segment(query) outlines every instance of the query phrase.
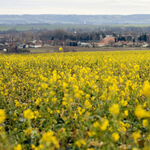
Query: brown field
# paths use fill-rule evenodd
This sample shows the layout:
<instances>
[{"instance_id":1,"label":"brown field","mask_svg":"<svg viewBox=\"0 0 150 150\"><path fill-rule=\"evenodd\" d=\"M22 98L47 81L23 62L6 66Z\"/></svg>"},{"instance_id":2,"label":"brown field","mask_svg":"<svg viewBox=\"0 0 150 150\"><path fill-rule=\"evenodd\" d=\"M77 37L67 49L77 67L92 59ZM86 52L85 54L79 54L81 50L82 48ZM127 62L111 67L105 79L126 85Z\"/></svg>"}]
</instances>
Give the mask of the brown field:
<instances>
[{"instance_id":1,"label":"brown field","mask_svg":"<svg viewBox=\"0 0 150 150\"><path fill-rule=\"evenodd\" d=\"M150 48L132 47L131 48L127 47L128 48L120 47L110 47L106 48L108 47L94 48L80 47L66 46L62 48L69 50L67 51L71 52L79 52L94 51L125 51L140 50L150 50ZM48 47L34 48L30 48L31 53L49 53L58 52L59 46L50 46Z\"/></svg>"}]
</instances>

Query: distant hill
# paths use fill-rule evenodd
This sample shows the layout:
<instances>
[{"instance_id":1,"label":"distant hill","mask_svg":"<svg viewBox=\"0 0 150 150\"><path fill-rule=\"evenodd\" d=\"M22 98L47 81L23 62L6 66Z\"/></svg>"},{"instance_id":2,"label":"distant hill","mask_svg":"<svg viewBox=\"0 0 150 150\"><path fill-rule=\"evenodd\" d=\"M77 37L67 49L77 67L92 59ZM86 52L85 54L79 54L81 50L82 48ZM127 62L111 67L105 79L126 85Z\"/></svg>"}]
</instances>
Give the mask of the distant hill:
<instances>
[{"instance_id":1,"label":"distant hill","mask_svg":"<svg viewBox=\"0 0 150 150\"><path fill-rule=\"evenodd\" d=\"M150 24L150 14L139 14L137 15L0 15L0 24L29 24L38 23L44 24L42 23L55 24L99 24L97 25L102 24Z\"/></svg>"}]
</instances>

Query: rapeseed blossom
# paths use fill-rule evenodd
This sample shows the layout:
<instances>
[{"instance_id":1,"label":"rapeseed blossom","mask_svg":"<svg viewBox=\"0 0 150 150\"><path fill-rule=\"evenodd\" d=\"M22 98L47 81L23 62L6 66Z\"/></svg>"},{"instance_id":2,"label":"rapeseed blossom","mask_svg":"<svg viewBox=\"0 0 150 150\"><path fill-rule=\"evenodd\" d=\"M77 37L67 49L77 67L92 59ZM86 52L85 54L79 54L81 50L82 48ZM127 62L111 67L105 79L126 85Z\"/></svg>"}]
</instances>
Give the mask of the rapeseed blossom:
<instances>
[{"instance_id":1,"label":"rapeseed blossom","mask_svg":"<svg viewBox=\"0 0 150 150\"><path fill-rule=\"evenodd\" d=\"M59 51L63 51L63 48L61 47L59 47Z\"/></svg>"},{"instance_id":2,"label":"rapeseed blossom","mask_svg":"<svg viewBox=\"0 0 150 150\"><path fill-rule=\"evenodd\" d=\"M106 119L102 118L101 123L100 129L104 131L105 130L106 130L109 124L109 123L108 119Z\"/></svg>"},{"instance_id":3,"label":"rapeseed blossom","mask_svg":"<svg viewBox=\"0 0 150 150\"><path fill-rule=\"evenodd\" d=\"M149 85L150 78L149 73L150 51L133 51L123 52L100 52L62 53L18 55L0 55L0 129L0 138L1 140L0 149L33 149L37 150L48 149L56 149L60 150L71 149L119 149L129 149L141 147L141 149L147 149L150 138L149 130L150 104L150 83ZM138 144L144 141L144 144Z\"/></svg>"},{"instance_id":4,"label":"rapeseed blossom","mask_svg":"<svg viewBox=\"0 0 150 150\"><path fill-rule=\"evenodd\" d=\"M135 65L134 67L135 71L139 71L140 67L139 65Z\"/></svg>"},{"instance_id":5,"label":"rapeseed blossom","mask_svg":"<svg viewBox=\"0 0 150 150\"><path fill-rule=\"evenodd\" d=\"M109 109L110 113L114 115L118 115L119 113L119 105L117 104L113 104Z\"/></svg>"},{"instance_id":6,"label":"rapeseed blossom","mask_svg":"<svg viewBox=\"0 0 150 150\"><path fill-rule=\"evenodd\" d=\"M5 112L3 109L0 109L0 124L5 121L6 117Z\"/></svg>"},{"instance_id":7,"label":"rapeseed blossom","mask_svg":"<svg viewBox=\"0 0 150 150\"><path fill-rule=\"evenodd\" d=\"M139 131L135 132L132 134L135 144L136 142L137 144L137 140L142 137L141 136L141 135Z\"/></svg>"},{"instance_id":8,"label":"rapeseed blossom","mask_svg":"<svg viewBox=\"0 0 150 150\"><path fill-rule=\"evenodd\" d=\"M24 118L30 119L29 120L34 118L34 113L29 109L28 109L23 112L24 116Z\"/></svg>"},{"instance_id":9,"label":"rapeseed blossom","mask_svg":"<svg viewBox=\"0 0 150 150\"><path fill-rule=\"evenodd\" d=\"M149 120L145 119L143 121L143 126L146 127L148 126L148 121Z\"/></svg>"},{"instance_id":10,"label":"rapeseed blossom","mask_svg":"<svg viewBox=\"0 0 150 150\"><path fill-rule=\"evenodd\" d=\"M97 121L93 123L93 127L98 128L100 127L100 125L98 121Z\"/></svg>"},{"instance_id":11,"label":"rapeseed blossom","mask_svg":"<svg viewBox=\"0 0 150 150\"><path fill-rule=\"evenodd\" d=\"M13 148L15 149L13 150L22 150L22 148L21 144L19 144Z\"/></svg>"},{"instance_id":12,"label":"rapeseed blossom","mask_svg":"<svg viewBox=\"0 0 150 150\"><path fill-rule=\"evenodd\" d=\"M58 148L59 148L59 143L55 136L54 137L54 132L53 131L49 131L45 133L42 135L42 140L48 143L52 143L53 144Z\"/></svg>"},{"instance_id":13,"label":"rapeseed blossom","mask_svg":"<svg viewBox=\"0 0 150 150\"><path fill-rule=\"evenodd\" d=\"M74 143L80 148L82 146L86 145L86 142L82 139L79 140Z\"/></svg>"},{"instance_id":14,"label":"rapeseed blossom","mask_svg":"<svg viewBox=\"0 0 150 150\"><path fill-rule=\"evenodd\" d=\"M113 132L115 133L112 133L112 138L115 142L119 140L120 137L118 133L117 132Z\"/></svg>"},{"instance_id":15,"label":"rapeseed blossom","mask_svg":"<svg viewBox=\"0 0 150 150\"><path fill-rule=\"evenodd\" d=\"M148 97L149 95L150 97L150 84L147 80L144 84L143 88L142 91L143 89L143 94Z\"/></svg>"},{"instance_id":16,"label":"rapeseed blossom","mask_svg":"<svg viewBox=\"0 0 150 150\"><path fill-rule=\"evenodd\" d=\"M85 106L87 109L92 107L91 103L87 100L86 100L84 104L85 104Z\"/></svg>"},{"instance_id":17,"label":"rapeseed blossom","mask_svg":"<svg viewBox=\"0 0 150 150\"><path fill-rule=\"evenodd\" d=\"M143 109L141 105L137 105L139 106L136 106L135 111L136 112L134 112L137 117L141 119L141 118L145 118L150 116L150 113L144 109Z\"/></svg>"}]
</instances>

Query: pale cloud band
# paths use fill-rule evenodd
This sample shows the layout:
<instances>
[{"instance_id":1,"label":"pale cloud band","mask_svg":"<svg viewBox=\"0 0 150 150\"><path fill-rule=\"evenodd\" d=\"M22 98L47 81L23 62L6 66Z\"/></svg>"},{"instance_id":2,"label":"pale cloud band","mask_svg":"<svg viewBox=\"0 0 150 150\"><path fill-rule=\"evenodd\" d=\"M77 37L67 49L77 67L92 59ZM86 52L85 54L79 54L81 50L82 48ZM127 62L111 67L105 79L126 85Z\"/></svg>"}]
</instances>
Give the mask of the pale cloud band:
<instances>
[{"instance_id":1,"label":"pale cloud band","mask_svg":"<svg viewBox=\"0 0 150 150\"><path fill-rule=\"evenodd\" d=\"M0 14L93 14L91 15L98 14L118 14L122 15L135 14L150 14L150 0L126 0L122 1L118 0L79 0L74 1L66 0L53 0L55 1L49 0L7 0L0 2Z\"/></svg>"}]
</instances>

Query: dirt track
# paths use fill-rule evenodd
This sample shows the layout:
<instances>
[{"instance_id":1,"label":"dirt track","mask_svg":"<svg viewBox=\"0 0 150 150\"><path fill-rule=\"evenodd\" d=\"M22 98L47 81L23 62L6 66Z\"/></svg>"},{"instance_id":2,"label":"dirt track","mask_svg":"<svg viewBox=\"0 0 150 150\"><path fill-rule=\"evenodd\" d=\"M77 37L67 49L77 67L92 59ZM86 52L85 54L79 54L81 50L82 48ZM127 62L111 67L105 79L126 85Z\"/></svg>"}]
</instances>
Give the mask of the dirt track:
<instances>
[{"instance_id":1,"label":"dirt track","mask_svg":"<svg viewBox=\"0 0 150 150\"><path fill-rule=\"evenodd\" d=\"M67 46L62 48L65 48L63 49L70 52L75 51L73 52L78 52L93 51L125 51L140 50L150 50L150 48L141 48L133 47L129 48L117 47L110 47L106 48L108 47L95 48L91 48L79 47ZM31 53L45 53L58 52L59 47L57 46L51 46L47 47L35 48L30 48Z\"/></svg>"}]
</instances>

